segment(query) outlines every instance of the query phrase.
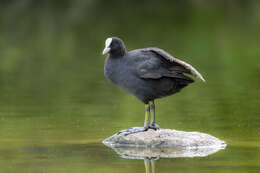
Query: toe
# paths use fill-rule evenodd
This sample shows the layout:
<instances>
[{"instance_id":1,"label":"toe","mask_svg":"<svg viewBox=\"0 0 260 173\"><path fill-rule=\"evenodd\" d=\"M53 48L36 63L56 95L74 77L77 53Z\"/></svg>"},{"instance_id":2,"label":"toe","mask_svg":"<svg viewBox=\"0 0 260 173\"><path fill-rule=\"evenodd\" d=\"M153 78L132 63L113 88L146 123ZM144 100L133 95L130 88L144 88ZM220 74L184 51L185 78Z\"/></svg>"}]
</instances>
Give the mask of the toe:
<instances>
[{"instance_id":1,"label":"toe","mask_svg":"<svg viewBox=\"0 0 260 173\"><path fill-rule=\"evenodd\" d=\"M121 133L126 136L127 135L128 135L141 132L147 131L149 128L150 127L134 127L124 130L119 131L117 134L121 134Z\"/></svg>"},{"instance_id":2,"label":"toe","mask_svg":"<svg viewBox=\"0 0 260 173\"><path fill-rule=\"evenodd\" d=\"M149 126L150 129L159 130L160 128L157 124L153 123Z\"/></svg>"}]
</instances>

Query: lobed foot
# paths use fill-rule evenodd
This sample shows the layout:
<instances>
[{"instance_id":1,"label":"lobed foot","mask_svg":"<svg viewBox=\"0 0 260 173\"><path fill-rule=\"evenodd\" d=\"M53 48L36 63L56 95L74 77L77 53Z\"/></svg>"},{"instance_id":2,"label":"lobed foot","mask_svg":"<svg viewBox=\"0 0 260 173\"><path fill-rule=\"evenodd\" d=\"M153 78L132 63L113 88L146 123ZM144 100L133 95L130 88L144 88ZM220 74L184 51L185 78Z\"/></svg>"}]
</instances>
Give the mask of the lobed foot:
<instances>
[{"instance_id":1,"label":"lobed foot","mask_svg":"<svg viewBox=\"0 0 260 173\"><path fill-rule=\"evenodd\" d=\"M133 127L123 130L119 131L117 134L121 134L122 132L125 136L131 134L142 132L146 131L150 128L148 127Z\"/></svg>"},{"instance_id":2,"label":"lobed foot","mask_svg":"<svg viewBox=\"0 0 260 173\"><path fill-rule=\"evenodd\" d=\"M148 127L151 129L155 130L159 130L160 129L159 125L158 125L155 123L150 123L152 124Z\"/></svg>"}]
</instances>

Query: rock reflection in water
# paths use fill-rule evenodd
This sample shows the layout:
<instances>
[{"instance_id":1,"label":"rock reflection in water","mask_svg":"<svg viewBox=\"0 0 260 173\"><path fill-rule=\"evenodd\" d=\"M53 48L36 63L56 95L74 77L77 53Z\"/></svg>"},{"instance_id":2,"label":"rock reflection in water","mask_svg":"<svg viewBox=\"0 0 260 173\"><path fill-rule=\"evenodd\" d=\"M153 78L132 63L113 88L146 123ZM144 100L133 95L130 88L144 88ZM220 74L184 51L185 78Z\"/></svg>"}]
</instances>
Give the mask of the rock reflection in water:
<instances>
[{"instance_id":1,"label":"rock reflection in water","mask_svg":"<svg viewBox=\"0 0 260 173\"><path fill-rule=\"evenodd\" d=\"M163 148L159 148L139 147L114 147L108 146L111 148L122 158L129 159L143 159L144 161L145 169L146 173L155 173L155 161L161 158L171 158L190 157L188 158L195 157L204 157L217 152L218 151L225 148L226 146L224 145L220 147L210 147L190 148Z\"/></svg>"},{"instance_id":2,"label":"rock reflection in water","mask_svg":"<svg viewBox=\"0 0 260 173\"><path fill-rule=\"evenodd\" d=\"M134 159L156 158L170 158L189 157L204 157L217 152L218 151L225 148L225 146L221 146L223 147L212 147L188 148L165 148L167 147L162 148L158 148L140 147L111 147L119 156L123 158Z\"/></svg>"}]
</instances>

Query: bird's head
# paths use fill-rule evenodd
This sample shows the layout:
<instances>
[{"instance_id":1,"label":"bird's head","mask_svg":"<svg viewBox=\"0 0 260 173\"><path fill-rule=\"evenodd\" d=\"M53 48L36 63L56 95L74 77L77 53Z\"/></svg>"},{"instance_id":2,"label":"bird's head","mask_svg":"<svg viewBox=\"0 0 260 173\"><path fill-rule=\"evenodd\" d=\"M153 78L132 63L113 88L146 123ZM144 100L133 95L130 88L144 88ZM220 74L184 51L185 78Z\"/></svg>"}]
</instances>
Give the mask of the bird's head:
<instances>
[{"instance_id":1,"label":"bird's head","mask_svg":"<svg viewBox=\"0 0 260 173\"><path fill-rule=\"evenodd\" d=\"M108 53L114 56L121 56L125 55L126 51L123 41L119 38L115 37L109 37L111 38L107 38L105 42L105 47L103 51L103 55L107 53Z\"/></svg>"}]
</instances>

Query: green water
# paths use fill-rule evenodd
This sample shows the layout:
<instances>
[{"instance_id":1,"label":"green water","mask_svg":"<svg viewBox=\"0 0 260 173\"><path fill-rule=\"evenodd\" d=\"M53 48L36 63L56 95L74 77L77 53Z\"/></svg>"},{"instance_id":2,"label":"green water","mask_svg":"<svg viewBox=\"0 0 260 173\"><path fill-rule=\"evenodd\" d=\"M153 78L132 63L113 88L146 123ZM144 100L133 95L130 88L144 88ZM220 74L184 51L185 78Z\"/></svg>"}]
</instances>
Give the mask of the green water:
<instances>
[{"instance_id":1,"label":"green water","mask_svg":"<svg viewBox=\"0 0 260 173\"><path fill-rule=\"evenodd\" d=\"M22 1L0 1L0 166L3 173L16 172L25 173L36 172L71 172L145 172L144 160L121 159L114 151L101 143L104 139L122 129L134 126L142 126L144 118L144 105L135 98L125 93L107 81L103 74L103 65L105 57L101 55L105 39L110 36L119 36L124 40L128 50L151 46L157 46L166 50L175 56L194 65L206 79L206 83L197 81L176 95L156 101L157 120L160 127L189 131L199 131L211 134L227 142L227 148L206 157L162 159L155 161L155 172L200 172L259 173L260 167L260 14L260 1L187 1L183 2L177 1L152 2L142 1L69 1L47 1L37 2L26 0Z\"/></svg>"}]
</instances>

